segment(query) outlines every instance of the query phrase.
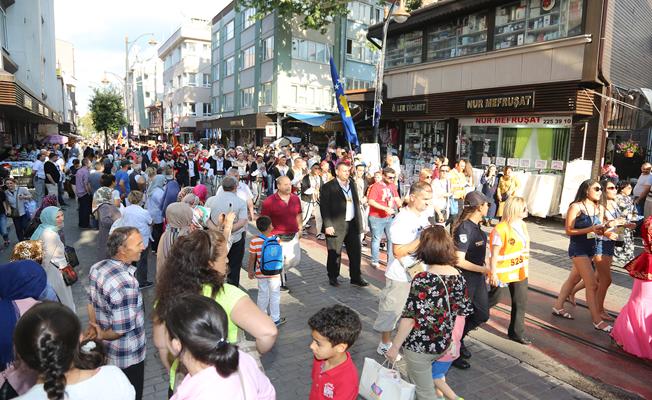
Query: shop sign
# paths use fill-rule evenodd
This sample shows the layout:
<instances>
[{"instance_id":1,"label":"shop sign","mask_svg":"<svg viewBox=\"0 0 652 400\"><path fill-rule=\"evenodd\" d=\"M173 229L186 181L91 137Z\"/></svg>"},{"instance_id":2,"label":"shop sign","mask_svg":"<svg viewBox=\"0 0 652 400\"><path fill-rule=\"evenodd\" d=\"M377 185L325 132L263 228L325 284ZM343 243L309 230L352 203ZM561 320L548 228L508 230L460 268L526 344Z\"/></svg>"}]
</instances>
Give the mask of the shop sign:
<instances>
[{"instance_id":1,"label":"shop sign","mask_svg":"<svg viewBox=\"0 0 652 400\"><path fill-rule=\"evenodd\" d=\"M495 161L496 166L505 166L506 164L506 158L502 157L496 157L496 163Z\"/></svg>"},{"instance_id":2,"label":"shop sign","mask_svg":"<svg viewBox=\"0 0 652 400\"><path fill-rule=\"evenodd\" d=\"M563 170L564 168L564 161L562 160L553 160L551 163L551 169L558 170Z\"/></svg>"},{"instance_id":3,"label":"shop sign","mask_svg":"<svg viewBox=\"0 0 652 400\"><path fill-rule=\"evenodd\" d=\"M229 121L229 126L234 127L244 127L244 119L239 119L241 120L235 120Z\"/></svg>"},{"instance_id":4,"label":"shop sign","mask_svg":"<svg viewBox=\"0 0 652 400\"><path fill-rule=\"evenodd\" d=\"M23 103L24 107L30 110L32 110L32 105L33 107L32 99L28 96L26 95L25 94Z\"/></svg>"},{"instance_id":5,"label":"shop sign","mask_svg":"<svg viewBox=\"0 0 652 400\"><path fill-rule=\"evenodd\" d=\"M487 165L491 164L491 158L486 156L483 156L481 161L482 165Z\"/></svg>"},{"instance_id":6,"label":"shop sign","mask_svg":"<svg viewBox=\"0 0 652 400\"><path fill-rule=\"evenodd\" d=\"M519 163L519 167L521 168L528 169L530 168L531 163L529 159L520 159Z\"/></svg>"},{"instance_id":7,"label":"shop sign","mask_svg":"<svg viewBox=\"0 0 652 400\"><path fill-rule=\"evenodd\" d=\"M546 160L536 160L535 163L535 169L547 169L548 161Z\"/></svg>"},{"instance_id":8,"label":"shop sign","mask_svg":"<svg viewBox=\"0 0 652 400\"><path fill-rule=\"evenodd\" d=\"M469 111L483 111L492 110L490 111L532 109L535 107L534 106L535 91L531 91L527 92L512 93L500 95L476 96L465 98L466 104L466 109Z\"/></svg>"},{"instance_id":9,"label":"shop sign","mask_svg":"<svg viewBox=\"0 0 652 400\"><path fill-rule=\"evenodd\" d=\"M277 129L279 129L275 123L271 123L273 124L267 124L265 127L265 137L270 137L276 138L277 136Z\"/></svg>"},{"instance_id":10,"label":"shop sign","mask_svg":"<svg viewBox=\"0 0 652 400\"><path fill-rule=\"evenodd\" d=\"M572 123L572 116L539 116L525 115L523 116L496 116L482 117L460 118L459 123L460 126L512 126L535 127L571 127Z\"/></svg>"},{"instance_id":11,"label":"shop sign","mask_svg":"<svg viewBox=\"0 0 652 400\"><path fill-rule=\"evenodd\" d=\"M517 158L508 158L507 161L507 166L513 167L516 168L519 166L519 159Z\"/></svg>"},{"instance_id":12,"label":"shop sign","mask_svg":"<svg viewBox=\"0 0 652 400\"><path fill-rule=\"evenodd\" d=\"M396 102L392 103L391 111L394 113L408 113L427 112L427 101L423 100L424 101L416 101Z\"/></svg>"}]
</instances>

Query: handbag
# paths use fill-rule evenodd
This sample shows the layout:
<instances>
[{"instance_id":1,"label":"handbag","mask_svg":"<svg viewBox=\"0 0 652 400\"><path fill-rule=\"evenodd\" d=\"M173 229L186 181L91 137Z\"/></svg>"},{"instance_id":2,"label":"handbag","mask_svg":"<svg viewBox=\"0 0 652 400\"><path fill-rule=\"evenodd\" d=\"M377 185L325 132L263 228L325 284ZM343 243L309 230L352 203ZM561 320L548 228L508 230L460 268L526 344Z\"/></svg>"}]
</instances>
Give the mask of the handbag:
<instances>
[{"instance_id":1,"label":"handbag","mask_svg":"<svg viewBox=\"0 0 652 400\"><path fill-rule=\"evenodd\" d=\"M71 286L75 283L76 283L78 279L78 275L77 273L71 265L67 265L67 266L60 270L64 281L67 286Z\"/></svg>"},{"instance_id":2,"label":"handbag","mask_svg":"<svg viewBox=\"0 0 652 400\"><path fill-rule=\"evenodd\" d=\"M69 266L73 267L73 268L78 266L80 264L77 256L75 248L71 246L65 246L65 254L66 260Z\"/></svg>"},{"instance_id":3,"label":"handbag","mask_svg":"<svg viewBox=\"0 0 652 400\"><path fill-rule=\"evenodd\" d=\"M365 359L359 387L359 395L368 400L415 400L415 385L407 382L401 378L400 372L395 369L385 367L373 359L367 357Z\"/></svg>"},{"instance_id":4,"label":"handbag","mask_svg":"<svg viewBox=\"0 0 652 400\"><path fill-rule=\"evenodd\" d=\"M13 218L19 218L20 216L18 209L15 207L11 207L10 217Z\"/></svg>"}]
</instances>

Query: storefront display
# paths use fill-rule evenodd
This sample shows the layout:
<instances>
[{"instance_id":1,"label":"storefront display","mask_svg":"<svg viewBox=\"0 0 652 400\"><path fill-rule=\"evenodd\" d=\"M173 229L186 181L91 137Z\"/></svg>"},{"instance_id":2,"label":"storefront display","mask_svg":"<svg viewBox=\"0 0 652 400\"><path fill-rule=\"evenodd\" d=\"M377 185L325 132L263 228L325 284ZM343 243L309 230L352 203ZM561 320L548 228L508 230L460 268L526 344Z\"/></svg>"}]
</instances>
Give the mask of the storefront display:
<instances>
[{"instance_id":1,"label":"storefront display","mask_svg":"<svg viewBox=\"0 0 652 400\"><path fill-rule=\"evenodd\" d=\"M405 123L405 141L403 157L407 175L410 176L417 173L422 168L432 166L435 156L445 155L446 143L446 125L445 121L412 121Z\"/></svg>"}]
</instances>

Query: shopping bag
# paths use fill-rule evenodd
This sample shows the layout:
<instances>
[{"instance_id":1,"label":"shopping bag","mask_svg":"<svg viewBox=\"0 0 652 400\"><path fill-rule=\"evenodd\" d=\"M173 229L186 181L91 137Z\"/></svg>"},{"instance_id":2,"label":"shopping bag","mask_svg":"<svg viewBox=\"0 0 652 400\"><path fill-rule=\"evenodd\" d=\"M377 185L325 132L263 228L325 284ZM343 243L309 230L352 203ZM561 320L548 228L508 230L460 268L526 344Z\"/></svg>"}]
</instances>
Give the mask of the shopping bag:
<instances>
[{"instance_id":1,"label":"shopping bag","mask_svg":"<svg viewBox=\"0 0 652 400\"><path fill-rule=\"evenodd\" d=\"M366 400L415 400L415 386L407 382L401 378L399 371L394 369L386 368L373 359L369 358L365 358L362 375L360 380L359 393Z\"/></svg>"}]
</instances>

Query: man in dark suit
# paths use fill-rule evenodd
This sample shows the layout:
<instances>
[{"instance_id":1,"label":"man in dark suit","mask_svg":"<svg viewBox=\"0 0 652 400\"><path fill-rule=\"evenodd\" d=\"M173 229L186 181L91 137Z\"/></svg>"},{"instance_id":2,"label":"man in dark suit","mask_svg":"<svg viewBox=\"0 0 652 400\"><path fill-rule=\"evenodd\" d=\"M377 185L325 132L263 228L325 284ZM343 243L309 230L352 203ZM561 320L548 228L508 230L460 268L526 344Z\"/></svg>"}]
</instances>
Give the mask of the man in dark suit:
<instances>
[{"instance_id":1,"label":"man in dark suit","mask_svg":"<svg viewBox=\"0 0 652 400\"><path fill-rule=\"evenodd\" d=\"M338 278L340 271L342 245L345 244L349 262L351 284L363 287L369 285L362 277L360 269L361 257L361 245L360 234L362 230L362 217L360 211L358 194L354 183L350 178L351 166L341 161L336 168L336 178L323 185L320 200L322 217L325 229L328 253L327 266L330 286L339 286Z\"/></svg>"}]
</instances>

